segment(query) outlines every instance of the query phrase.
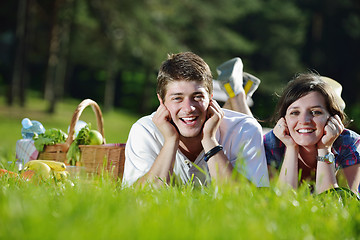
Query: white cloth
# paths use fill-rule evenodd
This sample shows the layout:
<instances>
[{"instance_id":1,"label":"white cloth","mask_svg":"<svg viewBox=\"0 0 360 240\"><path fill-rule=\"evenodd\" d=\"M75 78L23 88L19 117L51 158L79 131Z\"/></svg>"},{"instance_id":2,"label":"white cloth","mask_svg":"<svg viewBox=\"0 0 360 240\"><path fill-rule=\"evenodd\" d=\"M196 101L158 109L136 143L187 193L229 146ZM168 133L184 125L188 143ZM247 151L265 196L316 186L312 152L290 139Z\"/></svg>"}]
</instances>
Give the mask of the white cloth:
<instances>
[{"instance_id":1,"label":"white cloth","mask_svg":"<svg viewBox=\"0 0 360 240\"><path fill-rule=\"evenodd\" d=\"M30 139L21 139L16 142L16 159L21 161L24 164L31 160L36 160L38 157L39 153L36 148L34 144L34 140Z\"/></svg>"},{"instance_id":2,"label":"white cloth","mask_svg":"<svg viewBox=\"0 0 360 240\"><path fill-rule=\"evenodd\" d=\"M269 186L269 180L265 155L263 144L262 131L260 124L252 117L236 112L225 109L223 109L225 115L216 134L217 141L223 146L224 152L232 164L237 166L239 172L243 174L257 186L262 187ZM164 140L162 135L158 129L152 121L153 114L143 117L136 122L131 128L125 149L125 161L123 179L124 185L131 185L149 171L162 148ZM178 149L174 166L174 174L185 183L191 180L192 175L202 183L206 181L206 176L194 166L182 152ZM203 160L204 152L202 151L194 162L198 166L208 172L207 163ZM239 164L236 164L238 158L245 160Z\"/></svg>"}]
</instances>

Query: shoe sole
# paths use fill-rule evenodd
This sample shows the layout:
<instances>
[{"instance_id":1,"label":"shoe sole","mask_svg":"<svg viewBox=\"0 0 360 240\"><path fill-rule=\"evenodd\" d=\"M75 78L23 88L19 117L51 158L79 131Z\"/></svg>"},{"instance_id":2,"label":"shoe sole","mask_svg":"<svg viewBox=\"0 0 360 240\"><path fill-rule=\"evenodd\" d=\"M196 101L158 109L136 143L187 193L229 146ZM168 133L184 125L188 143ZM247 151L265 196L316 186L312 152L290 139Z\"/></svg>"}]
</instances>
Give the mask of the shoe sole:
<instances>
[{"instance_id":1,"label":"shoe sole","mask_svg":"<svg viewBox=\"0 0 360 240\"><path fill-rule=\"evenodd\" d=\"M259 79L251 74L247 73L248 72L243 72L243 87L246 95L250 97L253 95L253 94L257 89L261 82L260 79Z\"/></svg>"}]
</instances>

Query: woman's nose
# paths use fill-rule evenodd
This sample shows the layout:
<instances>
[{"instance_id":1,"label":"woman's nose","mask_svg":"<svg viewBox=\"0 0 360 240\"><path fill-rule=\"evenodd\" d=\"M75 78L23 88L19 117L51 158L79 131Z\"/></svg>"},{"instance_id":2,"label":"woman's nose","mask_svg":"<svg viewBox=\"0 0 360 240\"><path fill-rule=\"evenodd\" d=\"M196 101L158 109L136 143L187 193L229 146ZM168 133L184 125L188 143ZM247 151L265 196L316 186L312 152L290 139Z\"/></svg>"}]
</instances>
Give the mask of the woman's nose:
<instances>
[{"instance_id":1,"label":"woman's nose","mask_svg":"<svg viewBox=\"0 0 360 240\"><path fill-rule=\"evenodd\" d=\"M310 123L312 118L311 114L305 113L303 114L302 114L300 118L301 122L306 123Z\"/></svg>"}]
</instances>

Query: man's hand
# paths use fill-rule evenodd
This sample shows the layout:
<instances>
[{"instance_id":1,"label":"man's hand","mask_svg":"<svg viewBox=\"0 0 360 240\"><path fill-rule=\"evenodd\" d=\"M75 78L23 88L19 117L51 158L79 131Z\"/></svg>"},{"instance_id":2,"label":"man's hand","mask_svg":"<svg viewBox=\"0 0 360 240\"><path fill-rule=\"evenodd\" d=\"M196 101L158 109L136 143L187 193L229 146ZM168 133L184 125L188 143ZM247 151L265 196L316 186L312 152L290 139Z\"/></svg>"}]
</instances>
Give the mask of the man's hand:
<instances>
[{"instance_id":1,"label":"man's hand","mask_svg":"<svg viewBox=\"0 0 360 240\"><path fill-rule=\"evenodd\" d=\"M158 97L160 104L152 120L155 124L164 137L165 141L172 139L178 140L179 138L179 134L176 128L171 122L171 117L170 113L166 107L163 103L162 100L158 94Z\"/></svg>"},{"instance_id":2,"label":"man's hand","mask_svg":"<svg viewBox=\"0 0 360 240\"><path fill-rule=\"evenodd\" d=\"M215 100L211 100L208 109L207 115L207 119L204 124L203 131L203 136L202 141L213 140L215 140L216 132L218 129L220 125L221 121L224 116L224 112L223 111L219 105Z\"/></svg>"}]
</instances>

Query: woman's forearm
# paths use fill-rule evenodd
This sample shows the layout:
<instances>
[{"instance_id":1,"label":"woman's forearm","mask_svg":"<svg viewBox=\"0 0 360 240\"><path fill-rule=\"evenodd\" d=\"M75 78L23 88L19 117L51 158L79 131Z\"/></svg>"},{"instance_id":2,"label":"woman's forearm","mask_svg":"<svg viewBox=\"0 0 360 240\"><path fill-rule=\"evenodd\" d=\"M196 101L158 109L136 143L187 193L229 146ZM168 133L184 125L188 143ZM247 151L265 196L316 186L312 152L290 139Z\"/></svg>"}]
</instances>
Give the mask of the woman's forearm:
<instances>
[{"instance_id":1,"label":"woman's forearm","mask_svg":"<svg viewBox=\"0 0 360 240\"><path fill-rule=\"evenodd\" d=\"M290 185L291 187L296 189L298 186L298 149L297 147L293 147L291 148L287 148L284 156L284 160L281 169L279 177L279 182L282 184Z\"/></svg>"},{"instance_id":2,"label":"woman's forearm","mask_svg":"<svg viewBox=\"0 0 360 240\"><path fill-rule=\"evenodd\" d=\"M317 193L321 193L331 188L338 187L338 186L335 174L335 165L334 158L332 163L330 163L326 161L318 161L317 163L316 178L316 191ZM319 157L323 157L330 153L330 150L325 150L319 149L318 151L318 155Z\"/></svg>"}]
</instances>

